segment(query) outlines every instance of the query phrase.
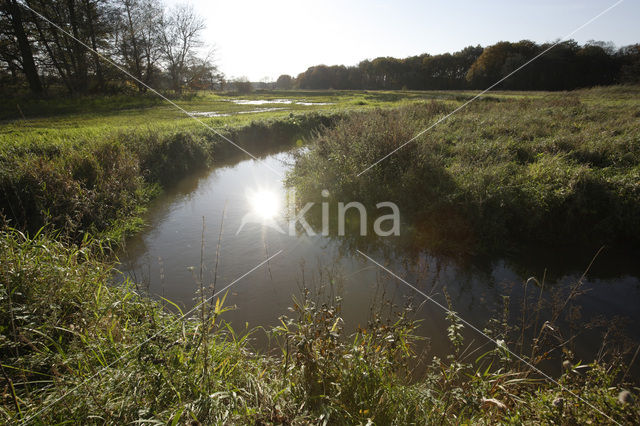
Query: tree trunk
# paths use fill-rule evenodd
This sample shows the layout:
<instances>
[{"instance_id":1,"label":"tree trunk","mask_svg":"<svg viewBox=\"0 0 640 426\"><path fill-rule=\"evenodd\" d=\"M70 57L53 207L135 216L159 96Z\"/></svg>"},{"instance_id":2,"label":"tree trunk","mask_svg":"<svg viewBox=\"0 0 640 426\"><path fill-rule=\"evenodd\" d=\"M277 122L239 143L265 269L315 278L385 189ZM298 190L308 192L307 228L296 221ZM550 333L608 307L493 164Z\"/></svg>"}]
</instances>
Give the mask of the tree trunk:
<instances>
[{"instance_id":1,"label":"tree trunk","mask_svg":"<svg viewBox=\"0 0 640 426\"><path fill-rule=\"evenodd\" d=\"M70 81L68 77L70 74L69 68L63 55L61 55L64 62L62 66L57 59L57 56L51 48L48 41L46 36L45 31L41 26L38 19L35 19L34 22L40 38L40 42L45 48L49 57L57 71L60 78L70 94L73 93L73 88ZM57 39L53 43L58 47L59 47L56 41ZM53 32L54 38L56 33L54 28Z\"/></svg>"},{"instance_id":2,"label":"tree trunk","mask_svg":"<svg viewBox=\"0 0 640 426\"><path fill-rule=\"evenodd\" d=\"M134 72L135 76L139 81L135 81L136 86L137 86L139 91L142 93L144 86L139 83L143 79L140 62L140 57L137 44L136 35L134 31L134 26L133 21L131 15L131 5L126 1L125 6L127 15L129 35L130 35L133 49L133 56L135 68Z\"/></svg>"},{"instance_id":3,"label":"tree trunk","mask_svg":"<svg viewBox=\"0 0 640 426\"><path fill-rule=\"evenodd\" d=\"M23 62L23 69L32 92L37 95L41 95L43 91L42 85L36 67L31 46L27 38L22 22L22 18L19 4L14 0L5 0L5 3L11 18L13 29L18 42L18 45Z\"/></svg>"},{"instance_id":4,"label":"tree trunk","mask_svg":"<svg viewBox=\"0 0 640 426\"><path fill-rule=\"evenodd\" d=\"M94 18L92 12L92 6L89 0L84 1L86 10L87 20L90 36L91 45L94 52L92 52L94 59L96 69L96 76L98 84L98 89L101 90L104 88L104 79L99 55L97 53L97 43L94 22Z\"/></svg>"},{"instance_id":5,"label":"tree trunk","mask_svg":"<svg viewBox=\"0 0 640 426\"><path fill-rule=\"evenodd\" d=\"M67 0L67 5L71 27L71 32L73 36L71 52L70 52L74 65L74 77L73 79L76 83L76 87L79 92L86 93L88 86L88 77L85 53L85 47L80 42L80 22L76 12L75 0Z\"/></svg>"}]
</instances>

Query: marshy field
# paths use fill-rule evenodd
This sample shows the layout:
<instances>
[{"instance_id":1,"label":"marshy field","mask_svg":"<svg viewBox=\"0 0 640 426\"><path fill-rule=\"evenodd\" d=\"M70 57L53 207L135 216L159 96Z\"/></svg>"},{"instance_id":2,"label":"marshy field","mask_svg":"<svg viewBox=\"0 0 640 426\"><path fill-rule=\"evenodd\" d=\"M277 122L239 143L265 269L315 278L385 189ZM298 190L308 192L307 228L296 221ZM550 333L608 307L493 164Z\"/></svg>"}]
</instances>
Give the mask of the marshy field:
<instances>
[{"instance_id":1,"label":"marshy field","mask_svg":"<svg viewBox=\"0 0 640 426\"><path fill-rule=\"evenodd\" d=\"M170 96L173 105L152 94L5 100L0 108L0 363L1 423L326 424L522 424L638 424L639 420L640 340L640 86L618 85L564 92L492 91L448 116L477 93L470 91L378 91L264 90L246 94L201 91ZM395 203L400 211L399 235L380 237L371 228L382 201ZM343 233L335 222L339 202L361 202L369 217L348 214ZM314 203L305 218L313 234L298 226L288 233L286 218L307 203ZM440 120L434 127L409 144L405 142ZM397 153L367 168L398 147Z\"/></svg>"}]
</instances>

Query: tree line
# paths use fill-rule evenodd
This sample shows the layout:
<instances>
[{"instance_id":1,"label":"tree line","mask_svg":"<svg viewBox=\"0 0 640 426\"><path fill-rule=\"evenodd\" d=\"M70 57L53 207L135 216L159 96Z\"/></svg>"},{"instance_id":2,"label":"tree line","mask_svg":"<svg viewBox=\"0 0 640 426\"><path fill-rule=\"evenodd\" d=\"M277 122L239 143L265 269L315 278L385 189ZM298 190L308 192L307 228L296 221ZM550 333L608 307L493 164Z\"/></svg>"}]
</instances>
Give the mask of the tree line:
<instances>
[{"instance_id":1,"label":"tree line","mask_svg":"<svg viewBox=\"0 0 640 426\"><path fill-rule=\"evenodd\" d=\"M188 5L165 6L161 0L19 0L0 0L0 86L6 93L26 85L36 95L64 90L69 93L106 93L126 91L146 92L146 86L177 91L221 88L225 79L213 62L213 50L207 50L202 38L205 27L204 20ZM405 89L418 90L447 89L484 89L510 74L532 59L536 59L501 83L498 88L510 90L569 90L581 87L640 82L640 43L616 49L612 44L592 41L581 45L573 40L562 42L545 52L553 45L524 40L517 42L500 42L487 47L469 46L457 52L435 55L425 54L404 58L382 57L363 61L355 66L313 66L297 76L281 75L274 86L284 89ZM121 72L99 56L104 55L136 78L124 78ZM66 35L58 27L73 36Z\"/></svg>"},{"instance_id":2,"label":"tree line","mask_svg":"<svg viewBox=\"0 0 640 426\"><path fill-rule=\"evenodd\" d=\"M27 84L32 93L38 95L62 88L69 93L104 93L127 90L146 92L146 86L179 91L185 89L215 89L223 77L213 62L212 50L207 51L202 39L205 22L190 6L183 4L168 8L158 0L22 0L34 13L15 0L2 0L0 11L0 81L5 89ZM136 78L123 78L122 73L99 56L105 56ZM57 26L74 37L67 36Z\"/></svg>"},{"instance_id":3,"label":"tree line","mask_svg":"<svg viewBox=\"0 0 640 426\"><path fill-rule=\"evenodd\" d=\"M381 57L371 60L365 60L354 66L328 66L324 65L312 66L295 78L288 75L281 75L276 82L278 88L323 89L393 89L427 90L442 89L485 89L505 77L510 76L497 87L508 90L571 90L576 88L626 83L640 83L640 43L616 49L611 43L590 41L582 45L573 40L563 41L546 52L553 44L539 44L526 40L516 42L500 42L484 48L480 46L469 46L457 52L436 55L424 54L405 58ZM535 58L537 58L519 71L518 68Z\"/></svg>"}]
</instances>

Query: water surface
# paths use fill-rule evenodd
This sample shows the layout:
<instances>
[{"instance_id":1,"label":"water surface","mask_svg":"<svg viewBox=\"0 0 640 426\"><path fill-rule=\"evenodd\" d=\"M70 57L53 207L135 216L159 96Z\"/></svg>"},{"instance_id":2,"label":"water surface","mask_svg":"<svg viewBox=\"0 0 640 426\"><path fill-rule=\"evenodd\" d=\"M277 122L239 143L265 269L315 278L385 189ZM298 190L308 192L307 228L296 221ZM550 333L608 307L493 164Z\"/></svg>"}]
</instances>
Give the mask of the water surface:
<instances>
[{"instance_id":1,"label":"water surface","mask_svg":"<svg viewBox=\"0 0 640 426\"><path fill-rule=\"evenodd\" d=\"M146 284L150 293L171 300L185 309L191 309L197 296L201 264L204 284L209 288L216 280L216 288L221 289L280 250L280 254L229 288L226 304L236 308L224 316L237 328L277 325L279 316L289 314L293 296L299 296L301 287L324 288L325 294L340 294L343 298L342 313L347 331L367 323L373 305L378 307L381 296L401 306L411 299L414 304L422 303L424 298L365 259L341 239L307 235L301 232L294 236L279 232L278 227L286 232L286 196L282 180L274 170L284 174L294 161L291 153L270 154L259 161L245 160L219 166L211 170L185 178L156 201L148 213L148 229L128 241L126 251L121 254L122 270ZM595 250L586 248L534 249L497 259L467 259L463 261L421 253L408 255L401 247L401 238L390 237L381 242L366 241L367 253L445 305L445 291L449 294L453 309L468 321L482 329L491 316L501 315L504 295L510 295L512 302L510 320L515 324L522 320L520 308L523 294L536 298L542 289L528 278L535 277L544 284L543 295L548 298L579 280L595 254ZM585 292L577 300L581 306L580 316L574 318L573 325L578 328L599 315L608 320L618 316L630 321L627 333L638 340L640 333L636 325L640 317L640 267L636 254L605 248L594 261L584 281ZM418 332L429 340L432 354L441 356L449 352L445 317L441 309L428 302L419 309L418 317L423 320ZM580 330L584 334L575 341L578 353L588 359L598 348L601 342L599 331ZM468 333L469 339L476 346L487 343L481 336ZM219 240L220 248L216 271L216 251ZM524 321L533 321L533 316L527 316Z\"/></svg>"}]
</instances>

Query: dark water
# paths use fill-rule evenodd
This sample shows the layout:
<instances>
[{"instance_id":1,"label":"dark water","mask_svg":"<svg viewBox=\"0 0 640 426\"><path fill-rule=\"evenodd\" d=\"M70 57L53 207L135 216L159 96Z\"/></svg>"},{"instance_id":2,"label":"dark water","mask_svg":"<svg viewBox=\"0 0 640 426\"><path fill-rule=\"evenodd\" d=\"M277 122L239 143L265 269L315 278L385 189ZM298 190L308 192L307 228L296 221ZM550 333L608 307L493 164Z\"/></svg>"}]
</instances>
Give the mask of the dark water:
<instances>
[{"instance_id":1,"label":"dark water","mask_svg":"<svg viewBox=\"0 0 640 426\"><path fill-rule=\"evenodd\" d=\"M401 306L410 299L416 304L422 302L424 298L368 261L353 249L353 238L348 245L339 238L283 234L274 228L277 223L285 232L285 191L281 180L273 170L284 173L294 160L288 152L266 156L262 161L246 160L227 165L184 179L155 202L148 215L149 229L128 241L126 251L121 254L122 271L147 284L150 293L169 299L185 309L191 309L198 294L204 217L204 243L203 280L207 285L213 282L219 233L224 212L216 288L221 289L282 249L282 252L229 288L226 305L237 307L224 315L236 328L276 325L281 315L291 314L287 309L303 285L316 289L323 287L326 294L340 294L343 298L342 313L347 331L367 323L372 305L377 306L381 295ZM509 255L499 259L452 259L421 253L406 254L400 243L407 235L367 241L363 251L445 305L445 288L454 310L479 328L483 328L489 318L502 315L503 295L511 295L510 321L517 325L522 321L520 307L525 294L535 302L542 288L527 278L534 277L540 282L544 279L543 297L550 300L559 292L566 292L581 277L596 253L595 248L536 249ZM617 315L627 320L626 334L640 342L640 264L637 253L618 251L605 247L593 262L581 288L587 292L577 297L575 305L581 305L580 315L573 320L574 331L582 333L573 343L579 357L590 361L601 344L601 331L587 329L586 324L601 315L609 324ZM429 340L432 354L441 356L448 353L447 326L442 310L427 301L419 310L418 317L423 320L418 332ZM488 343L482 336L469 332L467 341L476 347ZM544 322L552 313L546 310L539 321ZM524 322L534 321L533 314L528 312ZM256 223L266 215L271 218L264 223ZM237 232L244 218L247 223ZM273 206L273 198L279 202L279 206Z\"/></svg>"}]
</instances>

